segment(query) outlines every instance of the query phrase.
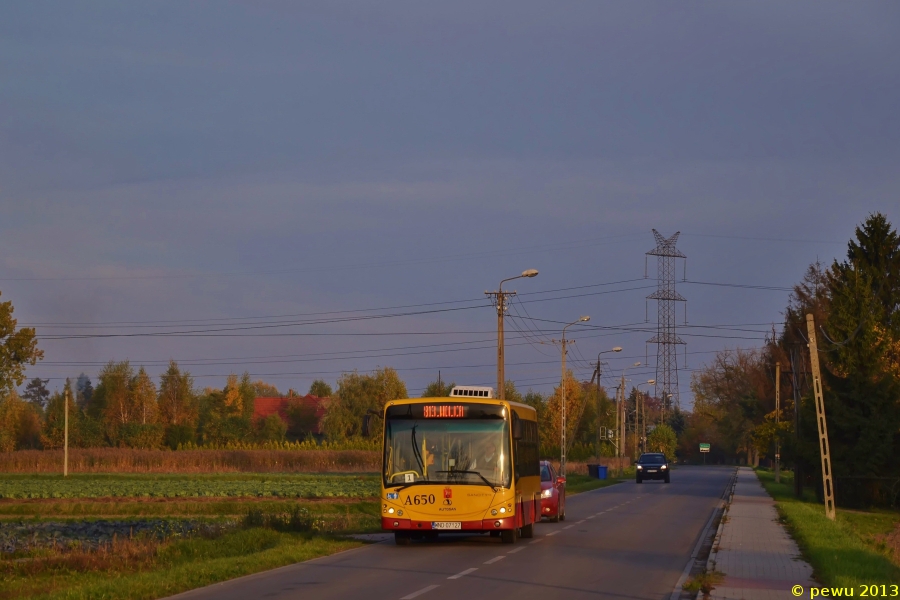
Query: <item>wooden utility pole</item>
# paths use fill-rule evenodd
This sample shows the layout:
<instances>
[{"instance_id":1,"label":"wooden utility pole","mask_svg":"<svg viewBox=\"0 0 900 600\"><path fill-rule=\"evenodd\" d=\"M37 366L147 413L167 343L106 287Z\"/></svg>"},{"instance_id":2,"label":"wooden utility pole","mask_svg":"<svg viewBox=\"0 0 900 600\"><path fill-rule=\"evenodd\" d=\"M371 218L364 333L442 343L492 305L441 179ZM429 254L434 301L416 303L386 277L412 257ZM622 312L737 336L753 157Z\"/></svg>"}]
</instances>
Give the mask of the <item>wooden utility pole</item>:
<instances>
[{"instance_id":1,"label":"wooden utility pole","mask_svg":"<svg viewBox=\"0 0 900 600\"><path fill-rule=\"evenodd\" d=\"M775 420L776 426L775 449L775 482L780 483L780 455L779 432L778 426L780 421L780 381L781 377L780 362L776 362L775 391Z\"/></svg>"},{"instance_id":2,"label":"wooden utility pole","mask_svg":"<svg viewBox=\"0 0 900 600\"><path fill-rule=\"evenodd\" d=\"M64 477L67 477L68 473L68 426L69 404L69 390L67 385L65 389L64 398Z\"/></svg>"},{"instance_id":3,"label":"wooden utility pole","mask_svg":"<svg viewBox=\"0 0 900 600\"><path fill-rule=\"evenodd\" d=\"M826 517L835 521L835 510L834 495L827 427L817 347L814 318L812 314L806 314L811 364L817 417L817 423L823 480L823 488L825 501Z\"/></svg>"}]
</instances>

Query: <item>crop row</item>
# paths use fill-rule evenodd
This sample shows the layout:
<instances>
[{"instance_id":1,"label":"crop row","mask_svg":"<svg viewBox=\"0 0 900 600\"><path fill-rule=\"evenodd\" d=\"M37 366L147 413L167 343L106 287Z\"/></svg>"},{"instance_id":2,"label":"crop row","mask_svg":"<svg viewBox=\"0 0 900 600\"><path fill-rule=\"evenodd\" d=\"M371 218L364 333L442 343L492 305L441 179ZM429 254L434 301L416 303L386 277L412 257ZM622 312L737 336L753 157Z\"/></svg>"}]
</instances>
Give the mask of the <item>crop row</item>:
<instances>
[{"instance_id":1,"label":"crop row","mask_svg":"<svg viewBox=\"0 0 900 600\"><path fill-rule=\"evenodd\" d=\"M337 476L321 475L317 476L282 476L243 478L227 477L223 478L209 477L95 477L85 476L65 478L33 477L18 477L0 480L0 498L5 499L132 498L247 497L328 498L362 498L378 496L379 489L377 476Z\"/></svg>"}]
</instances>

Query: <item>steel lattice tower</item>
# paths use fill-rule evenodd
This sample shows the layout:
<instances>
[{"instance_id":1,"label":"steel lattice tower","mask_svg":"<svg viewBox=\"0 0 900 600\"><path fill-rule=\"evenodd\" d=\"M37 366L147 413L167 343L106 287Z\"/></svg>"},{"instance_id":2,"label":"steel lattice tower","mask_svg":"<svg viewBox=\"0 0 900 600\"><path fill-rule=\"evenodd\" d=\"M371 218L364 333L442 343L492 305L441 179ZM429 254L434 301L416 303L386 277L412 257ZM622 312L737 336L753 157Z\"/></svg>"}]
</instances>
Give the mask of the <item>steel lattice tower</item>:
<instances>
[{"instance_id":1,"label":"steel lattice tower","mask_svg":"<svg viewBox=\"0 0 900 600\"><path fill-rule=\"evenodd\" d=\"M671 402L674 398L676 406L680 406L680 398L678 382L677 345L687 344L676 334L675 321L675 302L687 302L675 289L675 258L687 259L685 255L676 248L676 242L681 232L677 232L668 239L664 238L656 229L652 231L657 243L657 247L645 254L649 256L657 256L658 286L657 291L646 297L657 301L658 309L657 334L647 341L657 345L656 389L657 397L662 397L664 410L671 408ZM645 277L647 276L645 264Z\"/></svg>"}]
</instances>

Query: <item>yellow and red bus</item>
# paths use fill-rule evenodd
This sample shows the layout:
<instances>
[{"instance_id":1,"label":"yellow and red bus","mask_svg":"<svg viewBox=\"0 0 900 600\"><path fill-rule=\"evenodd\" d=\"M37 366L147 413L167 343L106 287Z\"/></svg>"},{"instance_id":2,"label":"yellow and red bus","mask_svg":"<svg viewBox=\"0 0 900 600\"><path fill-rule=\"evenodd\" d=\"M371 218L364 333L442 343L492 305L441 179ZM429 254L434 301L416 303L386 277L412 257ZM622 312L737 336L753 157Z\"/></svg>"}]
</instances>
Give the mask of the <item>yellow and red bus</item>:
<instances>
[{"instance_id":1,"label":"yellow and red bus","mask_svg":"<svg viewBox=\"0 0 900 600\"><path fill-rule=\"evenodd\" d=\"M429 538L443 532L491 533L506 543L514 543L518 537L532 538L534 523L540 520L541 495L538 430L535 409L524 404L496 399L490 387L454 387L450 397L395 400L387 403L383 413L382 528L394 533L397 545L407 544L414 538Z\"/></svg>"}]
</instances>

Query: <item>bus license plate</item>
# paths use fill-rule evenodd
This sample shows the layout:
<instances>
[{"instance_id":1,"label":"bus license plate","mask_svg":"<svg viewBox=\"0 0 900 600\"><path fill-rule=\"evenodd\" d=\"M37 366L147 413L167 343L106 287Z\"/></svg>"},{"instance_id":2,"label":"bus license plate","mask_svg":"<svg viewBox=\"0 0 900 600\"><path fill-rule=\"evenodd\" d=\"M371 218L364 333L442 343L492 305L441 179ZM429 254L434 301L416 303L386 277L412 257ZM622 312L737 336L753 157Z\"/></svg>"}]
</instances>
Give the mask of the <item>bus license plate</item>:
<instances>
[{"instance_id":1,"label":"bus license plate","mask_svg":"<svg viewBox=\"0 0 900 600\"><path fill-rule=\"evenodd\" d=\"M461 522L433 522L431 527L435 530L461 530Z\"/></svg>"}]
</instances>

